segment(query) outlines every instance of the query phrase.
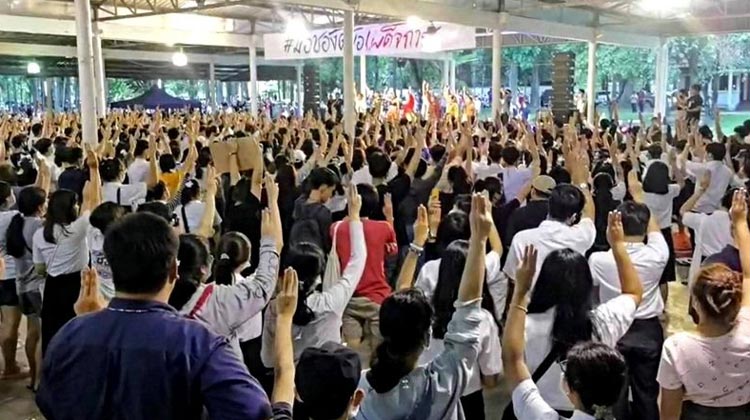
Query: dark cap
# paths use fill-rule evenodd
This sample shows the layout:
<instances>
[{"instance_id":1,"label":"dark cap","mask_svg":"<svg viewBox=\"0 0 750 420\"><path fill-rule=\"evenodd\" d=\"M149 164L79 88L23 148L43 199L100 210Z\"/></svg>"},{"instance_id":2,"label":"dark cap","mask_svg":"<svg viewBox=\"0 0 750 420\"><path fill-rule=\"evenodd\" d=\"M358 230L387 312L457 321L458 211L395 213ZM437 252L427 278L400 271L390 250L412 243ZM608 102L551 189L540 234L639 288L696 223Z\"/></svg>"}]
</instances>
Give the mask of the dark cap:
<instances>
[{"instance_id":1,"label":"dark cap","mask_svg":"<svg viewBox=\"0 0 750 420\"><path fill-rule=\"evenodd\" d=\"M328 342L317 348L308 348L303 351L296 368L295 381L297 393L304 406L304 410L313 420L332 420L337 419L343 415L359 384L361 373L361 362L357 353L339 343Z\"/></svg>"}]
</instances>

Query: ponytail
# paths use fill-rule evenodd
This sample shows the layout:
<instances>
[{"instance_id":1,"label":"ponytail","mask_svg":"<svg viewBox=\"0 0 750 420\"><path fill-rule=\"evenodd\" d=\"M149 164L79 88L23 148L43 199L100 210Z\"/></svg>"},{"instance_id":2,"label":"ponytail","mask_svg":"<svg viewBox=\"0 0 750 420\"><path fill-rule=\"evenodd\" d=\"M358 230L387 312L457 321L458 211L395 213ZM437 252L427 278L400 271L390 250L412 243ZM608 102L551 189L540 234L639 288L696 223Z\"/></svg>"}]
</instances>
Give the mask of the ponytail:
<instances>
[{"instance_id":1,"label":"ponytail","mask_svg":"<svg viewBox=\"0 0 750 420\"><path fill-rule=\"evenodd\" d=\"M300 282L300 286L295 313L293 317L293 324L295 325L304 327L314 320L316 316L314 312L307 304L307 298L311 295L313 291L306 291L303 282Z\"/></svg>"},{"instance_id":2,"label":"ponytail","mask_svg":"<svg viewBox=\"0 0 750 420\"><path fill-rule=\"evenodd\" d=\"M381 393L387 392L395 387L400 381L405 376L412 370L413 366L407 362L407 354L397 354L394 350L392 341L388 339L384 339L377 347L372 359L370 371L367 374L367 380L376 392Z\"/></svg>"},{"instance_id":3,"label":"ponytail","mask_svg":"<svg viewBox=\"0 0 750 420\"><path fill-rule=\"evenodd\" d=\"M20 258L26 253L28 246L23 235L23 231L25 220L21 213L17 213L12 218L6 234L6 251L8 255L16 258Z\"/></svg>"},{"instance_id":4,"label":"ponytail","mask_svg":"<svg viewBox=\"0 0 750 420\"><path fill-rule=\"evenodd\" d=\"M222 253L216 265L214 275L214 282L219 285L231 285L233 282L233 274L236 267L234 265L232 261L226 253Z\"/></svg>"}]
</instances>

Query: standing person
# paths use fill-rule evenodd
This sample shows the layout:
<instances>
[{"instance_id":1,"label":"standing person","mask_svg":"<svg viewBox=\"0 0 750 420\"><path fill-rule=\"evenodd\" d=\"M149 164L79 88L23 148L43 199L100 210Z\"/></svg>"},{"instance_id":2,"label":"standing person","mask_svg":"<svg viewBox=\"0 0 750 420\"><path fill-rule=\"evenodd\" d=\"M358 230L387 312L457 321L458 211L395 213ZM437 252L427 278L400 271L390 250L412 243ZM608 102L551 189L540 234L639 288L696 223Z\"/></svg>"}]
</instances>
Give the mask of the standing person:
<instances>
[{"instance_id":1,"label":"standing person","mask_svg":"<svg viewBox=\"0 0 750 420\"><path fill-rule=\"evenodd\" d=\"M639 96L637 92L635 91L634 90L630 97L630 100L631 110L634 114L638 112L638 104Z\"/></svg>"},{"instance_id":2,"label":"standing person","mask_svg":"<svg viewBox=\"0 0 750 420\"><path fill-rule=\"evenodd\" d=\"M652 215L656 220L669 250L669 258L663 272L660 283L662 290L662 295L666 301L668 287L666 283L676 281L675 264L675 256L672 232L672 220L674 199L678 197L683 186L681 171L675 168L675 177L678 183L671 183L668 166L660 161L652 161L644 175L642 187L643 191L643 201L648 207ZM631 177L628 184L632 185L638 180Z\"/></svg>"},{"instance_id":3,"label":"standing person","mask_svg":"<svg viewBox=\"0 0 750 420\"><path fill-rule=\"evenodd\" d=\"M701 115L702 108L704 102L701 96L701 85L697 84L693 84L690 88L688 97L686 103L686 118L689 125L695 125L699 123Z\"/></svg>"},{"instance_id":4,"label":"standing person","mask_svg":"<svg viewBox=\"0 0 750 420\"><path fill-rule=\"evenodd\" d=\"M198 230L207 205L207 201L214 200L216 198L207 194L201 199L201 189L197 180L190 179L185 182L181 192L180 201L181 204L175 208L175 214L177 217L178 223L183 232L188 234L194 233ZM219 227L222 221L221 217L215 213L213 223L213 227Z\"/></svg>"},{"instance_id":5,"label":"standing person","mask_svg":"<svg viewBox=\"0 0 750 420\"><path fill-rule=\"evenodd\" d=\"M18 337L18 331L22 315L19 305L19 296L17 290L17 277L14 257L7 252L6 237L8 228L12 220L19 212L9 209L16 204L11 185L4 181L0 181L0 229L0 252L2 252L2 278L0 282L0 345L4 362L4 370L0 376L0 379L13 379L24 376L29 373L21 370L16 361L16 353Z\"/></svg>"},{"instance_id":6,"label":"standing person","mask_svg":"<svg viewBox=\"0 0 750 420\"><path fill-rule=\"evenodd\" d=\"M380 310L380 331L384 339L377 349L369 371L365 372L359 384L366 394L360 410L354 419L407 418L434 419L461 420L465 418L459 397L465 392L471 372L469 364L477 359L480 346L480 301L484 280L484 251L492 224L491 207L488 200L477 193L472 198L471 223L472 236L453 314L447 328L444 339L444 350L429 364L420 367L417 362L429 339L429 332L433 319L433 309L421 291L410 289L395 293L385 300ZM423 220L427 211L421 209ZM420 252L416 247L411 252Z\"/></svg>"},{"instance_id":7,"label":"standing person","mask_svg":"<svg viewBox=\"0 0 750 420\"><path fill-rule=\"evenodd\" d=\"M325 290L320 287L325 268L325 253L316 243L300 242L291 246L286 257L289 265L299 274L300 290L294 318L294 350L295 360L299 360L299 356L307 347L318 347L329 341L341 343L341 334L342 316L360 280L366 264L367 250L362 223L360 219L361 199L354 186L350 186L348 194L348 206L351 252L348 264L342 271L341 278ZM273 347L277 314L273 305L269 305L265 311L263 331L263 342L261 357L264 365L269 368L275 366Z\"/></svg>"},{"instance_id":8,"label":"standing person","mask_svg":"<svg viewBox=\"0 0 750 420\"><path fill-rule=\"evenodd\" d=\"M510 199L517 196L524 186L534 178L535 174L539 174L540 160L537 147L531 147L532 161L528 167L523 168L519 168L518 165L521 154L519 150L514 146L509 146L502 148L502 162L503 166L498 175L503 182L504 192L505 197Z\"/></svg>"},{"instance_id":9,"label":"standing person","mask_svg":"<svg viewBox=\"0 0 750 420\"><path fill-rule=\"evenodd\" d=\"M721 200L729 186L734 184L734 173L725 163L725 157L727 153L726 145L719 143L711 143L705 146L706 162L696 162L686 159L688 147L684 149L680 157L684 164L686 174L697 180L709 174L709 184L703 189L702 194L694 204L693 207L695 212L710 214L720 208ZM697 139L698 143L704 140ZM742 186L740 182L737 186Z\"/></svg>"},{"instance_id":10,"label":"standing person","mask_svg":"<svg viewBox=\"0 0 750 420\"><path fill-rule=\"evenodd\" d=\"M538 227L547 218L549 209L549 199L551 192L556 186L554 179L546 175L539 175L532 181L530 194L525 206L519 208L513 211L508 219L506 231L502 232L504 243L510 244L515 234L521 231Z\"/></svg>"},{"instance_id":11,"label":"standing person","mask_svg":"<svg viewBox=\"0 0 750 420\"><path fill-rule=\"evenodd\" d=\"M605 344L587 341L576 344L566 353L562 375L562 380L574 407L571 419L582 420L612 420L612 406L616 403L626 379L626 364L624 358L615 350ZM502 357L505 378L512 392L512 406L515 417L520 420L557 420L561 418L557 411L552 408L536 384L538 375L537 369L530 369L524 357L528 352L528 344L525 345L524 332L528 330L525 324L527 316L528 293L531 288L535 269L537 255L532 245L526 249L521 264L518 269L518 283L514 293L505 332L503 336L503 352Z\"/></svg>"},{"instance_id":12,"label":"standing person","mask_svg":"<svg viewBox=\"0 0 750 420\"><path fill-rule=\"evenodd\" d=\"M149 178L150 164L147 159L149 146L149 142L145 140L136 140L134 151L134 160L128 167L127 171L128 181L129 184L137 184L143 182L147 182Z\"/></svg>"},{"instance_id":13,"label":"standing person","mask_svg":"<svg viewBox=\"0 0 750 420\"><path fill-rule=\"evenodd\" d=\"M47 197L45 189L37 187L26 187L19 192L17 205L19 213L15 214L9 224L5 243L7 255L14 257L17 276L16 281L20 312L27 317L27 334L25 349L30 371L30 389L37 390L41 368L41 330L40 321L42 302L42 289L44 285L44 276L39 274L34 267L31 248L34 233L43 226L43 216L45 212ZM6 359L6 372L9 365ZM14 349L17 343L13 341Z\"/></svg>"},{"instance_id":14,"label":"standing person","mask_svg":"<svg viewBox=\"0 0 750 420\"><path fill-rule=\"evenodd\" d=\"M79 211L77 196L74 192L67 190L56 190L50 197L43 227L37 230L32 240L33 259L37 272L46 274L41 314L42 328L42 351L44 355L51 339L64 324L75 316L73 305L78 297L80 289L81 273L88 263L89 255L86 237L89 226L89 217L92 210L98 206L102 198L102 191L99 174L98 157L90 151L86 160L91 178L84 188L83 201Z\"/></svg>"},{"instance_id":15,"label":"standing person","mask_svg":"<svg viewBox=\"0 0 750 420\"><path fill-rule=\"evenodd\" d=\"M78 317L64 326L50 344L44 363L42 381L36 401L42 413L49 419L94 419L109 418L148 419L201 419L205 409L211 418L261 420L269 419L271 413L268 398L258 384L250 377L238 356L232 352L226 339L213 333L203 324L186 319L167 303L177 280L179 243L175 230L163 219L150 213L137 213L125 217L113 225L106 234L104 249L112 270L117 295L104 310ZM83 278L85 293L89 293L92 283L96 283L96 271L90 271Z\"/></svg>"},{"instance_id":16,"label":"standing person","mask_svg":"<svg viewBox=\"0 0 750 420\"><path fill-rule=\"evenodd\" d=\"M307 193L296 200L293 215L294 222L290 234L290 246L300 242L310 242L319 246L324 252L328 252L331 243L329 232L332 221L332 213L325 205L332 197L340 181L338 177L331 169L320 167L312 170L305 180L307 184Z\"/></svg>"},{"instance_id":17,"label":"standing person","mask_svg":"<svg viewBox=\"0 0 750 420\"><path fill-rule=\"evenodd\" d=\"M362 221L367 249L367 258L362 276L347 306L343 316L342 337L349 347L358 352L364 361L369 361L372 353L380 341L378 314L382 303L391 293L391 288L386 279L385 266L385 259L397 253L396 237L392 222L392 210L385 209L383 213L390 213L390 221L373 220L372 217L379 205L379 197L374 187L366 184L361 184L356 187L362 199L360 217ZM351 255L350 230L348 220L334 224L331 228L331 235L334 239L340 267L347 267Z\"/></svg>"},{"instance_id":18,"label":"standing person","mask_svg":"<svg viewBox=\"0 0 750 420\"><path fill-rule=\"evenodd\" d=\"M730 211L733 229L739 250L742 272L738 273L722 264L710 264L702 267L692 283L691 290L692 302L699 319L696 333L681 332L669 337L665 342L658 374L658 380L661 386L661 420L708 420L713 419L732 420L747 419L750 414L750 370L747 365L750 361L750 233L747 220L747 198L744 189L734 193Z\"/></svg>"},{"instance_id":19,"label":"standing person","mask_svg":"<svg viewBox=\"0 0 750 420\"><path fill-rule=\"evenodd\" d=\"M641 281L643 289L642 301L635 313L633 323L617 344L617 349L624 355L629 367L629 385L632 402L629 406L626 398L616 418L629 419L659 420L658 401L659 388L656 378L664 336L660 317L664 309L664 303L660 290L662 274L669 259L669 249L666 241L658 226L656 214L650 212L648 207L643 203L645 193L632 170L629 181L631 193L635 201L627 201L620 205L617 210L621 215L627 252ZM600 302L607 302L620 296L622 292L619 282L613 282L611 274L616 268L616 260L612 251L594 253L588 258L595 286L598 285Z\"/></svg>"},{"instance_id":20,"label":"standing person","mask_svg":"<svg viewBox=\"0 0 750 420\"><path fill-rule=\"evenodd\" d=\"M105 299L110 300L114 297L115 291L114 285L112 279L112 273L103 250L106 230L116 221L123 217L127 212L126 208L115 203L107 202L96 207L91 213L89 218L90 224L87 234L87 242L90 254L90 264L97 272L99 279L99 289L102 295Z\"/></svg>"}]
</instances>

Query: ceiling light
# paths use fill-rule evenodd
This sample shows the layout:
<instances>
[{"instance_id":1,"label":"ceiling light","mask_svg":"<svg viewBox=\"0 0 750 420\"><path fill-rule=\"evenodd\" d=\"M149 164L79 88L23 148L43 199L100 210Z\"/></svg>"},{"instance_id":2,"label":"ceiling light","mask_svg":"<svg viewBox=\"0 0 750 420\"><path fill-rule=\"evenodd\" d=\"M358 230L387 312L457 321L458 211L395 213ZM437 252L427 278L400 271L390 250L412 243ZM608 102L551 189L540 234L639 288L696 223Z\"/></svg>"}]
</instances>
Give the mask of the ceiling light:
<instances>
[{"instance_id":1,"label":"ceiling light","mask_svg":"<svg viewBox=\"0 0 750 420\"><path fill-rule=\"evenodd\" d=\"M294 17L287 20L285 30L285 35L291 38L300 39L304 38L308 35L307 22L302 18L298 17Z\"/></svg>"},{"instance_id":2,"label":"ceiling light","mask_svg":"<svg viewBox=\"0 0 750 420\"><path fill-rule=\"evenodd\" d=\"M176 52L172 55L172 61L173 65L179 67L183 67L187 65L188 63L188 59L187 57L181 49L180 51Z\"/></svg>"},{"instance_id":3,"label":"ceiling light","mask_svg":"<svg viewBox=\"0 0 750 420\"><path fill-rule=\"evenodd\" d=\"M41 70L40 65L37 63L32 61L27 64L27 73L30 74L39 74Z\"/></svg>"}]
</instances>

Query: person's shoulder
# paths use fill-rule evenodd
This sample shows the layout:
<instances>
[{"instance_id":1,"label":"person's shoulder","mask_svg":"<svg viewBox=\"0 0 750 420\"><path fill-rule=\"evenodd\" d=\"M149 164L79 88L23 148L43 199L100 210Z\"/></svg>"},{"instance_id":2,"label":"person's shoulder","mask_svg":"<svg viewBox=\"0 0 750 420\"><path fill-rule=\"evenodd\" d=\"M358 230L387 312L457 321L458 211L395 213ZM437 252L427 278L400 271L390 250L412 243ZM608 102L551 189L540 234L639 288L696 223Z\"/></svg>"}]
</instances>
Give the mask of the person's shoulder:
<instances>
[{"instance_id":1,"label":"person's shoulder","mask_svg":"<svg viewBox=\"0 0 750 420\"><path fill-rule=\"evenodd\" d=\"M600 251L591 253L588 259L590 267L594 268L595 267L603 264L607 264L614 261L614 257L611 251Z\"/></svg>"}]
</instances>

